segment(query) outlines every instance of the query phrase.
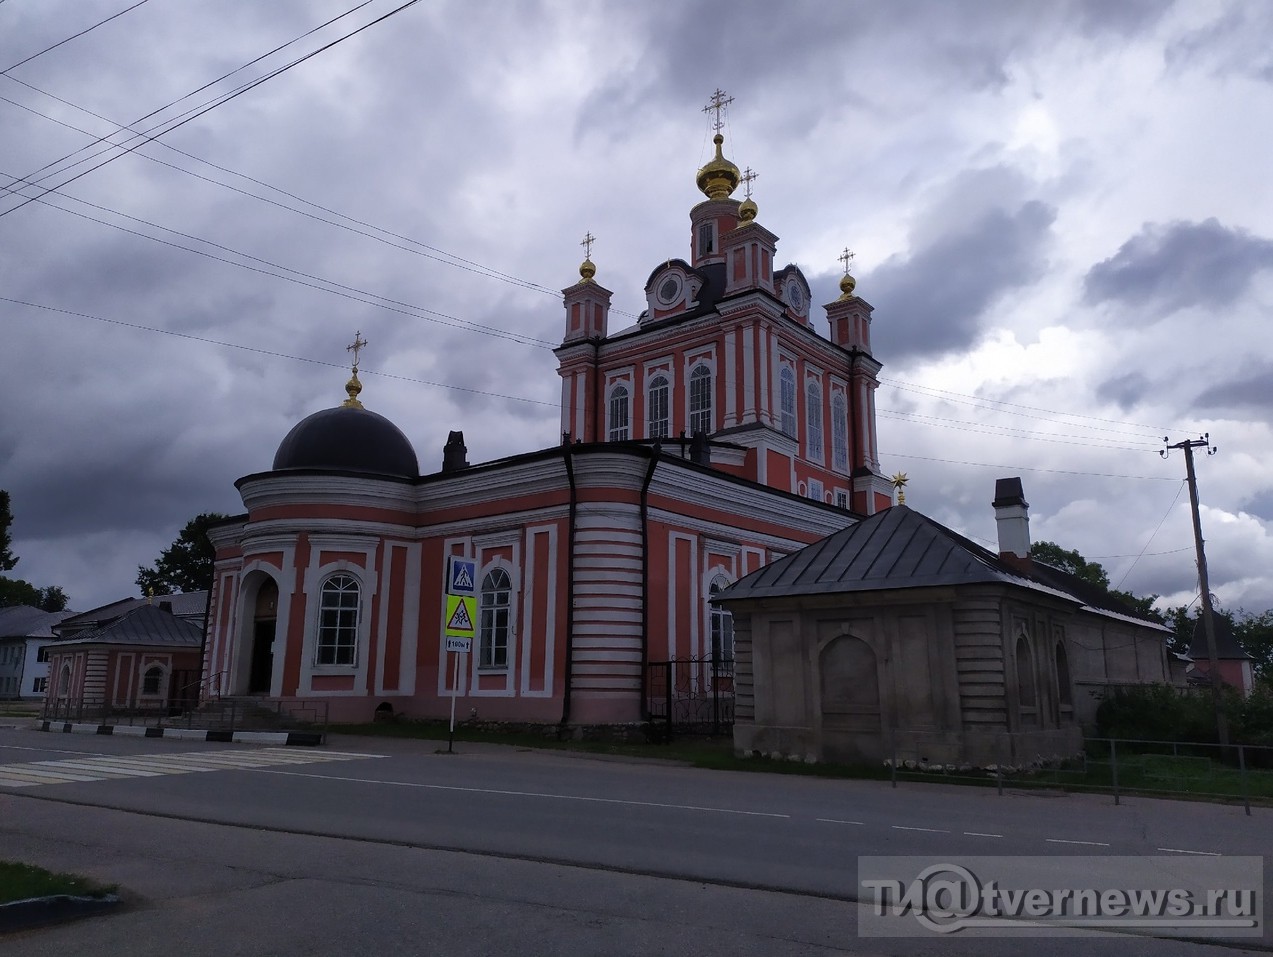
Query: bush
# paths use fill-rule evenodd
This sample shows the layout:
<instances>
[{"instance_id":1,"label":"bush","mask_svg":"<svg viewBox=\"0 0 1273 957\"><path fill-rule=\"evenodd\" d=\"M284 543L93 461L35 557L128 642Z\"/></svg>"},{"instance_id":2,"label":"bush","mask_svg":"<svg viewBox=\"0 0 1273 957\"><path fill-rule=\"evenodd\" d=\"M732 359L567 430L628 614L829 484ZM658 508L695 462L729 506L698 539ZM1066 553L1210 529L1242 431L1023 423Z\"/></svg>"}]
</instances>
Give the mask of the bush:
<instances>
[{"instance_id":1,"label":"bush","mask_svg":"<svg viewBox=\"0 0 1273 957\"><path fill-rule=\"evenodd\" d=\"M1211 692L1207 689L1186 691L1165 684L1158 684L1114 689L1099 705L1096 716L1097 736L1124 739L1213 743L1217 741L1216 718ZM1273 693L1260 686L1245 700L1230 687L1222 690L1222 707L1228 720L1231 742L1255 745L1273 745Z\"/></svg>"}]
</instances>

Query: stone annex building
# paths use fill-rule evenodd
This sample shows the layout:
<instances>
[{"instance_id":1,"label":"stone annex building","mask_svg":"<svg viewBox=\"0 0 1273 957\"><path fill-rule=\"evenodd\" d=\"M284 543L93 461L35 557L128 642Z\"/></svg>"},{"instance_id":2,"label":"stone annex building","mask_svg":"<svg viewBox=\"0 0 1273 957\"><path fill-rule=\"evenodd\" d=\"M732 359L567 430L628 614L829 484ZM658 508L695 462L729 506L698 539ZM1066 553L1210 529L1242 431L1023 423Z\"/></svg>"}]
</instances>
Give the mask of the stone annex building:
<instances>
[{"instance_id":1,"label":"stone annex building","mask_svg":"<svg viewBox=\"0 0 1273 957\"><path fill-rule=\"evenodd\" d=\"M610 292L599 283L589 257L564 295L565 319L559 358L562 444L476 466L468 464L461 433L452 433L440 472L421 475L415 450L396 425L361 404L356 358L344 403L305 417L281 442L270 468L237 480L246 513L212 530L216 559L204 669L204 694L255 694L327 702L331 720L366 721L384 704L410 717L445 716L452 701L452 672L441 639L445 621L443 574L449 555L475 559L479 605L476 641L459 674L460 714L489 720L589 724L641 721L648 711L647 663L676 658L696 659L692 680L699 687L732 687L733 635L729 615L708 600L741 577L892 505L892 490L878 463L874 398L880 369L870 344L872 306L856 295L847 257L841 297L825 307L828 336L814 329L808 281L795 265L777 266L777 237L760 223L756 202L732 197L745 178L724 153L718 109L714 157L696 175L704 198L690 210L689 254L659 262L645 285L646 309L631 328L610 329Z\"/></svg>"}]
</instances>

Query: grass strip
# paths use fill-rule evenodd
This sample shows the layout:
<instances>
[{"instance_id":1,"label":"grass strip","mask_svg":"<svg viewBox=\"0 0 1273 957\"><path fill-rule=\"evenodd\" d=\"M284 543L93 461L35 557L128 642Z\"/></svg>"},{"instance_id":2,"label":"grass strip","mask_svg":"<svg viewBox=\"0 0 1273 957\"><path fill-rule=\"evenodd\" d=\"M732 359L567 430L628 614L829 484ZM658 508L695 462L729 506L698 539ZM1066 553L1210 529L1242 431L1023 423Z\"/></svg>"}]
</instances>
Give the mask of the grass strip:
<instances>
[{"instance_id":1,"label":"grass strip","mask_svg":"<svg viewBox=\"0 0 1273 957\"><path fill-rule=\"evenodd\" d=\"M116 885L102 885L90 879L70 874L52 872L28 863L0 860L0 905L17 901L59 895L100 898L115 893Z\"/></svg>"}]
</instances>

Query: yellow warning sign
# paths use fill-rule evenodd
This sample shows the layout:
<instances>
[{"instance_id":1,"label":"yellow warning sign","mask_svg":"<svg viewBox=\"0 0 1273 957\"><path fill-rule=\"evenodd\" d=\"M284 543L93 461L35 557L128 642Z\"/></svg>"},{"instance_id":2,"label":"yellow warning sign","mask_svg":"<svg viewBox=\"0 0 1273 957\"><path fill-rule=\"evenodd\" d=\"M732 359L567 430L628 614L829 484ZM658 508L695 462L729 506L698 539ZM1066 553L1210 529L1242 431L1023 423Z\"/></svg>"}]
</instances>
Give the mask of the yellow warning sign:
<instances>
[{"instance_id":1,"label":"yellow warning sign","mask_svg":"<svg viewBox=\"0 0 1273 957\"><path fill-rule=\"evenodd\" d=\"M446 637L475 637L475 623L477 615L477 600L475 596L457 595L447 595L447 621L444 631Z\"/></svg>"}]
</instances>

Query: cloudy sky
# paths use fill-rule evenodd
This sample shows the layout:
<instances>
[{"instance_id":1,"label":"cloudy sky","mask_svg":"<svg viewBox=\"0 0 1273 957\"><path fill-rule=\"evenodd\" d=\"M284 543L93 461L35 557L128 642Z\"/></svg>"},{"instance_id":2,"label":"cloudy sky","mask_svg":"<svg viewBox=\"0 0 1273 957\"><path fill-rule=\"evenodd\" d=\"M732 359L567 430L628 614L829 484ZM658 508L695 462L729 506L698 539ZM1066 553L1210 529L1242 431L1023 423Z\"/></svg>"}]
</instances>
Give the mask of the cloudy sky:
<instances>
[{"instance_id":1,"label":"cloudy sky","mask_svg":"<svg viewBox=\"0 0 1273 957\"><path fill-rule=\"evenodd\" d=\"M1263 0L910 0L906 2L772 2L423 0L341 41L402 4L390 0L0 0L0 373L0 486L12 493L16 576L65 587L78 610L137 592L134 579L199 511L241 512L234 479L269 467L277 444L299 418L343 399L348 343L362 330L364 403L402 426L427 472L439 467L447 430L463 428L474 463L556 443L559 389L551 348L563 335L559 290L576 280L584 231L596 234L597 280L615 292L613 329L643 309L643 283L655 264L687 253L695 171L711 154L704 104L717 86L729 92L726 155L755 171L759 220L780 237L779 258L801 266L822 303L835 298L841 249L855 250L859 293L875 306L874 351L885 367L878 402L882 467L909 474L908 504L985 544L994 544L993 480L1020 474L1031 506L1032 532L1103 562L1116 585L1182 605L1197 595L1183 455L1159 458L1161 445L1209 433L1220 453L1197 461L1213 593L1226 608L1273 608L1273 189L1273 5Z\"/></svg>"}]
</instances>

